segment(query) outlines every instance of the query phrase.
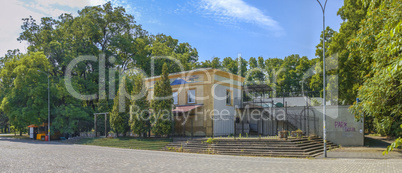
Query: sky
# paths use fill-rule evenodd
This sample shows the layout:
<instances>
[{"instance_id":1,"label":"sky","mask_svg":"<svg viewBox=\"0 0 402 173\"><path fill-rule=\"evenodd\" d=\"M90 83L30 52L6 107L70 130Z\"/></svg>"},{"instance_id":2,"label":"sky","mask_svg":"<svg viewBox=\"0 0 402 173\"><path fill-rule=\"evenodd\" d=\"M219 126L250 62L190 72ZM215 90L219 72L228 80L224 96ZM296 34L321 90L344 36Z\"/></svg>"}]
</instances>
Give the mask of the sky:
<instances>
[{"instance_id":1,"label":"sky","mask_svg":"<svg viewBox=\"0 0 402 173\"><path fill-rule=\"evenodd\" d=\"M217 56L222 59L226 57L236 58L239 54L247 60L251 57L278 58L283 58L292 54L298 54L302 56L306 56L310 59L315 58L315 47L319 42L322 29L322 12L317 0L189 0L112 0L112 6L124 6L128 13L133 15L137 23L152 34L161 34L170 35L181 42L187 42L198 50L200 61L210 60ZM26 52L27 43L16 41L21 31L21 19L31 16L38 21L43 17L52 17L56 18L63 13L70 13L76 16L77 11L87 6L106 4L107 0L1 0L0 4L3 8L0 13L0 56L4 55L9 49L19 48L22 52ZM338 32L342 20L337 14L338 9L343 5L343 0L328 0L326 11L326 25Z\"/></svg>"}]
</instances>

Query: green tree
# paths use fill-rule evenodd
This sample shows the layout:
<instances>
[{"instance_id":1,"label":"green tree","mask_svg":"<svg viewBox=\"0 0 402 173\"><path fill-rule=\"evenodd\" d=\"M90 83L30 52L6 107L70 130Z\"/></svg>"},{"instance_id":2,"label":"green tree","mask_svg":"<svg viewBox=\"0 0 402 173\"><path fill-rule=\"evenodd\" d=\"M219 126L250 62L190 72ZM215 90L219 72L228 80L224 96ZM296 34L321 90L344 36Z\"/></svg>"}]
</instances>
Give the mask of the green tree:
<instances>
[{"instance_id":1,"label":"green tree","mask_svg":"<svg viewBox=\"0 0 402 173\"><path fill-rule=\"evenodd\" d=\"M4 94L1 104L1 109L7 116L11 125L20 131L26 128L30 124L39 124L45 122L47 119L48 108L47 110L47 75L38 72L38 70L47 71L51 68L45 56L41 51L36 53L32 53L25 55L18 55L7 62L2 69L0 74L3 85L1 93Z\"/></svg>"},{"instance_id":2,"label":"green tree","mask_svg":"<svg viewBox=\"0 0 402 173\"><path fill-rule=\"evenodd\" d=\"M223 68L224 68L228 71L232 73L237 74L238 72L238 67L237 62L230 57L227 57L223 59L222 64Z\"/></svg>"},{"instance_id":3,"label":"green tree","mask_svg":"<svg viewBox=\"0 0 402 173\"><path fill-rule=\"evenodd\" d=\"M125 136L127 131L129 131L130 126L129 125L129 114L124 112L129 109L129 101L126 97L125 95L121 94L123 89L124 89L122 85L117 93L116 97L114 99L114 104L112 110L110 114L110 123L111 129L112 127L114 131L119 137L119 134L123 134L123 136ZM121 104L123 104L124 110L125 111L122 111L120 109Z\"/></svg>"},{"instance_id":4,"label":"green tree","mask_svg":"<svg viewBox=\"0 0 402 173\"><path fill-rule=\"evenodd\" d=\"M360 59L359 55L351 53L350 49L347 48L351 40L355 38L361 27L360 23L366 18L367 10L367 6L364 6L362 0L345 0L343 6L339 10L337 14L343 19L339 32L340 33L334 32L332 37L327 41L326 46L328 46L326 56L326 57L337 56L338 67L335 73L338 75L339 93L338 103L348 105L353 104L357 96L357 92L365 77L364 77L367 73L368 69L371 65L370 61L365 61L365 63ZM312 87L315 91L322 90L322 81L321 86L317 85ZM321 53L317 51L317 56L322 55L322 50ZM318 46L316 50L319 50L322 46ZM322 56L320 64L322 68ZM331 35L327 32L326 37ZM322 80L322 79L318 79L315 81Z\"/></svg>"},{"instance_id":5,"label":"green tree","mask_svg":"<svg viewBox=\"0 0 402 173\"><path fill-rule=\"evenodd\" d=\"M279 87L277 85L277 77L281 72L280 68L283 62L283 59L275 58L269 58L264 61L265 66L265 70L267 74L268 72L267 78L269 79L269 83L268 85L277 91L280 91ZM275 94L271 97L275 97L277 93L275 92L272 93Z\"/></svg>"},{"instance_id":6,"label":"green tree","mask_svg":"<svg viewBox=\"0 0 402 173\"><path fill-rule=\"evenodd\" d=\"M249 69L247 73L248 78L247 79L248 83L255 83L255 81L266 81L265 76L264 71L265 73L265 68L264 61L262 57L259 57L258 60L253 57L252 56L249 60Z\"/></svg>"},{"instance_id":7,"label":"green tree","mask_svg":"<svg viewBox=\"0 0 402 173\"><path fill-rule=\"evenodd\" d=\"M297 54L296 54L285 57L280 66L278 72L276 72L277 91L285 93L285 96L300 96L302 91L302 82L303 80L304 74L309 69L310 65L308 58L304 56L302 57L301 57ZM308 90L306 89L308 88L303 88L304 89ZM281 93L278 94L281 95Z\"/></svg>"},{"instance_id":8,"label":"green tree","mask_svg":"<svg viewBox=\"0 0 402 173\"><path fill-rule=\"evenodd\" d=\"M215 69L219 69L223 66L222 65L219 58L218 57L214 57L212 61L211 62L211 67Z\"/></svg>"},{"instance_id":9,"label":"green tree","mask_svg":"<svg viewBox=\"0 0 402 173\"><path fill-rule=\"evenodd\" d=\"M222 66L225 70L234 74L237 74L243 77L245 77L247 73L247 67L248 63L247 60L246 60L241 57L234 59L233 59L230 57L225 57L222 62Z\"/></svg>"},{"instance_id":10,"label":"green tree","mask_svg":"<svg viewBox=\"0 0 402 173\"><path fill-rule=\"evenodd\" d=\"M371 1L373 2L364 1L360 2L368 8L366 19L361 22L360 30L354 39L350 41L348 47L350 52L366 65L370 63L371 65L365 68L369 68L364 77L364 82L359 88L357 97L361 99L363 103L354 103L352 108L357 118L362 118L362 111L367 118L374 118L375 126L377 130L385 135L398 136L402 136L402 130L399 126L402 122L402 60L401 56L402 48L401 44L402 36L402 11L402 1Z\"/></svg>"},{"instance_id":11,"label":"green tree","mask_svg":"<svg viewBox=\"0 0 402 173\"><path fill-rule=\"evenodd\" d=\"M329 27L327 27L323 33L322 31L320 37L320 42L316 47L316 51L315 55L319 58L314 59L315 64L314 75L310 78L309 85L308 85L311 89L312 91L319 92L319 95L314 95L323 97L323 67L323 45L322 41L325 40L325 46L326 54L325 52L326 62L326 71L327 83L328 81L328 77L329 75L334 73L332 69L331 73L329 66L329 60L332 56L328 50L330 45L332 42L333 38L332 38L335 33L336 35L336 31L335 31ZM324 35L325 32L325 39L324 37L323 39Z\"/></svg>"},{"instance_id":12,"label":"green tree","mask_svg":"<svg viewBox=\"0 0 402 173\"><path fill-rule=\"evenodd\" d=\"M149 109L150 107L149 102L147 98L148 96L148 92L145 87L144 80L144 76L140 75L136 75L134 79L134 85L133 89L132 94L136 98L132 98L131 105L132 106L130 114L130 123L131 129L134 133L144 137L146 137L146 133L150 128L150 114Z\"/></svg>"},{"instance_id":13,"label":"green tree","mask_svg":"<svg viewBox=\"0 0 402 173\"><path fill-rule=\"evenodd\" d=\"M72 133L90 130L93 126L93 112L110 112L114 104L113 100L105 100L105 95L112 99L116 92L113 87L118 85L119 81L118 77L113 81L98 79L103 67L106 74L113 73L110 69L118 71L115 76L131 68L139 68L144 70L148 76L151 75L150 61L152 56L169 56L183 64L185 71L193 68L198 58L198 51L187 43L181 43L176 39L163 34L151 35L135 22L134 16L128 14L123 7L113 7L110 2L99 6L86 7L78 12L77 17L70 14L62 14L56 19L49 17L45 17L37 21L31 17L23 19L22 30L18 40L28 42L28 53L42 52L51 66L51 115L53 131L59 131L63 133ZM87 100L80 100L71 96L65 86L64 76L69 63L81 55L89 55L97 57L104 56L106 60L104 67L95 61L85 61L78 63L71 73L72 77L72 86L79 94L88 95L99 93L99 89L105 89L106 92L102 92L99 97ZM163 62L156 60L156 74L160 76ZM176 72L180 70L178 66L169 61L170 72ZM7 66L8 60L10 56L6 56L0 59L0 66ZM7 54L18 54L18 51L12 51ZM43 80L43 85L47 84Z\"/></svg>"},{"instance_id":14,"label":"green tree","mask_svg":"<svg viewBox=\"0 0 402 173\"><path fill-rule=\"evenodd\" d=\"M156 135L167 135L172 129L172 122L173 118L172 111L173 100L172 95L172 89L170 85L170 81L168 77L169 76L167 63L165 63L162 68L161 80L157 81L155 85L154 86L154 94L153 99L151 103L153 123L152 128L152 132Z\"/></svg>"}]
</instances>

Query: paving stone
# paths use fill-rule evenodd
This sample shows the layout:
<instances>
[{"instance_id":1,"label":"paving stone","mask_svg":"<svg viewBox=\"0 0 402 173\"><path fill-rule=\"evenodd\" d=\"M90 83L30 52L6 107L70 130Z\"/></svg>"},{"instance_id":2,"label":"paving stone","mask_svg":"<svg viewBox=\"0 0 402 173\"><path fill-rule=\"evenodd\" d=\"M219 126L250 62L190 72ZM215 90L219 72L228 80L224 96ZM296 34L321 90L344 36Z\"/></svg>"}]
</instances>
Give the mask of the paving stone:
<instances>
[{"instance_id":1,"label":"paving stone","mask_svg":"<svg viewBox=\"0 0 402 173\"><path fill-rule=\"evenodd\" d=\"M9 139L4 139L0 138L0 172L137 172L225 172L321 172L400 172L402 169L401 159L394 158L390 159L305 159L283 158L253 157L249 157L218 155L212 155L158 151L151 151L128 149L80 145L65 144L57 142L49 142Z\"/></svg>"}]
</instances>

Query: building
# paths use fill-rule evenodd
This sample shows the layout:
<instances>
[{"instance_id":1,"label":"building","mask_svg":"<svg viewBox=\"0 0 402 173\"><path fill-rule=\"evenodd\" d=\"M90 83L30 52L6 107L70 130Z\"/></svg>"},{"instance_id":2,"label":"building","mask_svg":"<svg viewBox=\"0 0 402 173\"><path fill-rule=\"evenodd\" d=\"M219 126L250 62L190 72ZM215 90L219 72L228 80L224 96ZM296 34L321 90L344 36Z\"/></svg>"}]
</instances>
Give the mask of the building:
<instances>
[{"instance_id":1,"label":"building","mask_svg":"<svg viewBox=\"0 0 402 173\"><path fill-rule=\"evenodd\" d=\"M323 112L321 106L310 106L308 98L299 99L297 103L294 98L281 98L281 100L269 97L273 91L267 84L258 84L244 85L245 78L231 73L216 69L206 68L170 74L169 77L173 93L173 98L175 107L172 107L175 122L174 133L175 136L217 136L240 135L238 134L249 135L276 136L281 131L290 131L301 130L304 136L315 135L322 136L322 122ZM363 145L364 133L363 121L355 121L354 115L348 111L348 106L334 105L328 105L326 114L327 120L327 139L333 142L347 146L356 146ZM153 97L153 87L156 81L160 80L160 76L146 78L145 84L149 92L148 97L150 101Z\"/></svg>"},{"instance_id":2,"label":"building","mask_svg":"<svg viewBox=\"0 0 402 173\"><path fill-rule=\"evenodd\" d=\"M207 68L205 69L199 69L171 74L169 76L173 92L173 96L175 107L173 111L175 118L175 135L198 136L217 136L233 134L234 130L235 110L235 98L239 98L241 94L241 88L245 78L231 73L216 69ZM153 86L156 81L160 80L160 76L145 79L145 84L148 89L148 98L150 101L153 97Z\"/></svg>"}]
</instances>

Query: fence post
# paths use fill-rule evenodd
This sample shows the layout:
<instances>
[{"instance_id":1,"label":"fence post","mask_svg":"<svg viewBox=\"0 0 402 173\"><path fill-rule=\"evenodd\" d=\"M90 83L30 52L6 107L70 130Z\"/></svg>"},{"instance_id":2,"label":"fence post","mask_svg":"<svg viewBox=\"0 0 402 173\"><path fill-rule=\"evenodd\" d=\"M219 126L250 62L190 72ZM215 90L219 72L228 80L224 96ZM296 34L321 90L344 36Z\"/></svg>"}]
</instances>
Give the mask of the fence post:
<instances>
[{"instance_id":1,"label":"fence post","mask_svg":"<svg viewBox=\"0 0 402 173\"><path fill-rule=\"evenodd\" d=\"M185 130L185 121L183 124L183 137L186 137Z\"/></svg>"},{"instance_id":2,"label":"fence post","mask_svg":"<svg viewBox=\"0 0 402 173\"><path fill-rule=\"evenodd\" d=\"M306 116L307 124L307 134L309 137L309 123L310 125L309 120L309 106L307 101L307 112Z\"/></svg>"},{"instance_id":3,"label":"fence post","mask_svg":"<svg viewBox=\"0 0 402 173\"><path fill-rule=\"evenodd\" d=\"M107 133L108 135L107 128L107 115L105 112L105 138L107 138Z\"/></svg>"},{"instance_id":4,"label":"fence post","mask_svg":"<svg viewBox=\"0 0 402 173\"><path fill-rule=\"evenodd\" d=\"M96 117L97 117L95 113L94 115L94 125L95 137L97 137L97 121Z\"/></svg>"},{"instance_id":5,"label":"fence post","mask_svg":"<svg viewBox=\"0 0 402 173\"><path fill-rule=\"evenodd\" d=\"M151 137L151 125L150 120L147 121L148 127L148 137Z\"/></svg>"},{"instance_id":6,"label":"fence post","mask_svg":"<svg viewBox=\"0 0 402 173\"><path fill-rule=\"evenodd\" d=\"M193 119L191 119L191 140L193 137Z\"/></svg>"},{"instance_id":7,"label":"fence post","mask_svg":"<svg viewBox=\"0 0 402 173\"><path fill-rule=\"evenodd\" d=\"M171 132L171 136L173 140L174 133L175 123L174 117L174 114L170 115L172 116L171 129L172 127Z\"/></svg>"},{"instance_id":8,"label":"fence post","mask_svg":"<svg viewBox=\"0 0 402 173\"><path fill-rule=\"evenodd\" d=\"M233 135L234 137L234 141L236 138L236 118L234 121L234 131Z\"/></svg>"},{"instance_id":9,"label":"fence post","mask_svg":"<svg viewBox=\"0 0 402 173\"><path fill-rule=\"evenodd\" d=\"M244 121L242 119L242 136L244 133Z\"/></svg>"},{"instance_id":10,"label":"fence post","mask_svg":"<svg viewBox=\"0 0 402 173\"><path fill-rule=\"evenodd\" d=\"M263 136L264 134L264 120L263 115L264 117L264 112L262 113L261 124L262 122L261 127L261 132Z\"/></svg>"},{"instance_id":11,"label":"fence post","mask_svg":"<svg viewBox=\"0 0 402 173\"><path fill-rule=\"evenodd\" d=\"M274 118L275 118L273 114L274 104L274 100L272 100L271 113L271 124L272 128L271 126L272 130L271 133L272 131L272 136L274 136Z\"/></svg>"},{"instance_id":12,"label":"fence post","mask_svg":"<svg viewBox=\"0 0 402 173\"><path fill-rule=\"evenodd\" d=\"M304 112L303 110L303 114L302 113L299 117L300 123L299 121L300 129L301 131L302 129L302 114L303 116Z\"/></svg>"},{"instance_id":13,"label":"fence post","mask_svg":"<svg viewBox=\"0 0 402 173\"><path fill-rule=\"evenodd\" d=\"M287 107L287 102L283 102L286 104L284 104L285 108L285 115L286 127L286 131L288 131L288 125L289 121L288 120Z\"/></svg>"}]
</instances>

